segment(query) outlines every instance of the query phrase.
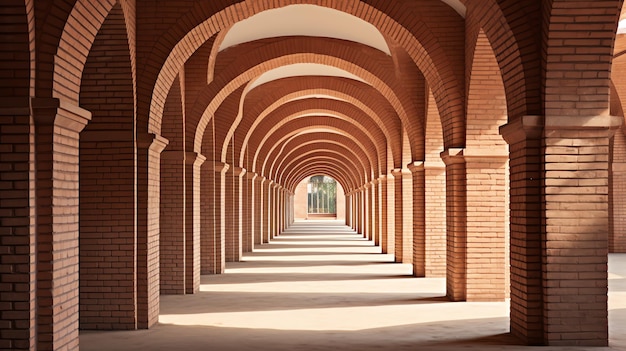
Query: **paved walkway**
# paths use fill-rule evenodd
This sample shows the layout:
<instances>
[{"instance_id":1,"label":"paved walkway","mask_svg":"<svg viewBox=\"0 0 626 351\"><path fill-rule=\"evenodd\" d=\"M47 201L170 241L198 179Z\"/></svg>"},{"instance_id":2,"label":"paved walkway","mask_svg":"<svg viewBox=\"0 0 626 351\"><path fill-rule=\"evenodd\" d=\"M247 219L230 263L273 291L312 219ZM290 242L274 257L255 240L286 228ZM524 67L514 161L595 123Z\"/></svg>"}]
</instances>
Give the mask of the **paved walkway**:
<instances>
[{"instance_id":1,"label":"paved walkway","mask_svg":"<svg viewBox=\"0 0 626 351\"><path fill-rule=\"evenodd\" d=\"M162 296L160 324L148 330L125 332L81 332L81 350L288 350L492 350L539 350L520 345L508 335L508 303L452 303L445 300L445 283L443 278L410 278L410 265L393 263L392 256L380 254L380 249L338 222L310 221L297 223L271 243L245 256L242 262L228 264L225 275L202 277L201 291L197 294L184 296ZM626 350L626 255L611 255L609 307L611 348L588 348L592 350ZM582 348L544 347L540 350L586 350Z\"/></svg>"}]
</instances>

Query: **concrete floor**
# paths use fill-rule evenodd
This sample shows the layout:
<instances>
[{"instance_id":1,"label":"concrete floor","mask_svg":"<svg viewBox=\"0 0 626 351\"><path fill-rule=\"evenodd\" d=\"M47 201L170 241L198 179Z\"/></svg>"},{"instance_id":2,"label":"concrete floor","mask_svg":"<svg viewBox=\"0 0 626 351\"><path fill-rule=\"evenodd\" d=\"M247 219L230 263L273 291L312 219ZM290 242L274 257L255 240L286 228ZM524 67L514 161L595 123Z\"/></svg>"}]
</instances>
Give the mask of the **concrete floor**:
<instances>
[{"instance_id":1,"label":"concrete floor","mask_svg":"<svg viewBox=\"0 0 626 351\"><path fill-rule=\"evenodd\" d=\"M452 303L445 300L445 282L443 278L410 278L410 265L393 263L391 255L381 255L379 249L338 222L310 221L298 222L278 238L245 257L242 262L228 264L225 275L202 277L201 292L185 296L161 296L160 324L148 330L121 332L103 332L83 331L80 335L81 350L291 350L526 350L626 350L626 254L610 255L609 274L609 314L611 339L609 348L535 347L522 346L508 334L508 303Z\"/></svg>"}]
</instances>

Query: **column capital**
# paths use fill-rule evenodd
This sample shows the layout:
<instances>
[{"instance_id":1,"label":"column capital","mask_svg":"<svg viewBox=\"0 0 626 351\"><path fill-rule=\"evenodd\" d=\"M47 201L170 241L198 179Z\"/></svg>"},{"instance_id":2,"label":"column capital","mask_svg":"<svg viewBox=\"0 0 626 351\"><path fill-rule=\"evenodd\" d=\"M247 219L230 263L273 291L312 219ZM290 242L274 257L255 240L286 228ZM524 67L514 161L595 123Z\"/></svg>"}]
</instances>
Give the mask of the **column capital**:
<instances>
[{"instance_id":1,"label":"column capital","mask_svg":"<svg viewBox=\"0 0 626 351\"><path fill-rule=\"evenodd\" d=\"M408 164L407 167L410 171L412 173L420 172L421 171L423 172L425 169L425 162L423 161L415 161L413 162Z\"/></svg>"},{"instance_id":2,"label":"column capital","mask_svg":"<svg viewBox=\"0 0 626 351\"><path fill-rule=\"evenodd\" d=\"M92 118L91 112L65 100L54 98L31 98L30 104L34 121L37 125L54 125L75 132L80 133Z\"/></svg>"},{"instance_id":3,"label":"column capital","mask_svg":"<svg viewBox=\"0 0 626 351\"><path fill-rule=\"evenodd\" d=\"M236 166L233 166L229 168L228 172L233 173L234 173L234 176L242 176L246 174L247 172L248 171L244 168Z\"/></svg>"},{"instance_id":4,"label":"column capital","mask_svg":"<svg viewBox=\"0 0 626 351\"><path fill-rule=\"evenodd\" d=\"M214 160L213 163L214 168L214 172L217 173L219 172L223 173L227 172L230 167L230 165L229 164Z\"/></svg>"},{"instance_id":5,"label":"column capital","mask_svg":"<svg viewBox=\"0 0 626 351\"><path fill-rule=\"evenodd\" d=\"M543 129L541 116L533 115L527 115L516 119L504 125L499 127L500 134L509 145L514 144L526 139L535 139L540 138Z\"/></svg>"},{"instance_id":6,"label":"column capital","mask_svg":"<svg viewBox=\"0 0 626 351\"><path fill-rule=\"evenodd\" d=\"M253 172L246 172L245 177L250 180L254 181L258 176L257 173Z\"/></svg>"},{"instance_id":7,"label":"column capital","mask_svg":"<svg viewBox=\"0 0 626 351\"><path fill-rule=\"evenodd\" d=\"M169 140L159 135L148 133L150 134L137 135L137 147L140 148L148 149L151 151L161 154L166 147L169 143Z\"/></svg>"},{"instance_id":8,"label":"column capital","mask_svg":"<svg viewBox=\"0 0 626 351\"><path fill-rule=\"evenodd\" d=\"M500 127L500 133L508 144L513 144L519 142L525 139L537 139L546 134L558 130L605 130L607 133L607 137L611 137L623 125L623 118L618 116L605 115L593 116L541 116L530 115L518 118L505 125Z\"/></svg>"},{"instance_id":9,"label":"column capital","mask_svg":"<svg viewBox=\"0 0 626 351\"><path fill-rule=\"evenodd\" d=\"M465 161L463 153L465 149L463 148L450 148L440 153L443 162L448 166L449 165L464 163Z\"/></svg>"}]
</instances>

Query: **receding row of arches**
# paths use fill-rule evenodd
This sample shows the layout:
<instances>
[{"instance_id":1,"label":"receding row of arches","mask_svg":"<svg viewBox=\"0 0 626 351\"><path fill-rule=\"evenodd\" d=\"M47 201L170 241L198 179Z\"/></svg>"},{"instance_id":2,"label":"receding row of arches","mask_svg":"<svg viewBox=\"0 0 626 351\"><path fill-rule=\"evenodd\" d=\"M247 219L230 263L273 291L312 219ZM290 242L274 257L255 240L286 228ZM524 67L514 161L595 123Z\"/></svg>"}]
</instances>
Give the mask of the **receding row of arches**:
<instances>
[{"instance_id":1,"label":"receding row of arches","mask_svg":"<svg viewBox=\"0 0 626 351\"><path fill-rule=\"evenodd\" d=\"M626 178L621 76L623 36L620 31L621 0L598 3L515 1L286 1L186 1L159 5L143 0L72 1L39 3L14 0L2 5L2 89L1 158L2 281L11 293L2 297L4 330L15 332L2 340L15 349L77 349L79 329L147 329L158 321L160 294L192 294L198 291L201 274L223 274L226 262L240 260L242 255L278 235L294 221L297 185L313 176L332 176L345 192L340 201L347 223L401 262L412 263L414 276L445 276L449 300L485 301L511 299L511 332L528 344L607 344L606 255L626 250L625 202L622 195ZM574 303L580 314L564 316ZM575 292L560 287L573 283ZM571 299L584 294L585 302Z\"/></svg>"}]
</instances>

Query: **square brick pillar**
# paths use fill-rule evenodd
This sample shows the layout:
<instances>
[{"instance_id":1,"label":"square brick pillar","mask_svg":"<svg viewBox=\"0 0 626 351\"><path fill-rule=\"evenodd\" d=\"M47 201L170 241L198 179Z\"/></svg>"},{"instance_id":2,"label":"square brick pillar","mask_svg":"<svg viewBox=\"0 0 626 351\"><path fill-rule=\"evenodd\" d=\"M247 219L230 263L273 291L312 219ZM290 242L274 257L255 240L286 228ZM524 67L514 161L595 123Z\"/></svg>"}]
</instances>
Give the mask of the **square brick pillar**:
<instances>
[{"instance_id":1,"label":"square brick pillar","mask_svg":"<svg viewBox=\"0 0 626 351\"><path fill-rule=\"evenodd\" d=\"M501 133L510 146L511 188L511 333L529 344L603 346L608 345L607 278L608 228L608 204L609 140L621 123L621 118L609 116L574 117L554 117L524 116L501 128Z\"/></svg>"},{"instance_id":2,"label":"square brick pillar","mask_svg":"<svg viewBox=\"0 0 626 351\"><path fill-rule=\"evenodd\" d=\"M370 182L370 190L369 194L370 204L370 231L369 240L373 240L376 246L377 236L379 235L378 231L377 202L377 182L374 180Z\"/></svg>"},{"instance_id":3,"label":"square brick pillar","mask_svg":"<svg viewBox=\"0 0 626 351\"><path fill-rule=\"evenodd\" d=\"M378 178L372 181L373 205L373 215L374 219L373 221L374 229L373 238L375 246L381 246L381 208L380 179Z\"/></svg>"},{"instance_id":4,"label":"square brick pillar","mask_svg":"<svg viewBox=\"0 0 626 351\"><path fill-rule=\"evenodd\" d=\"M413 257L413 196L412 173L407 169L395 169L391 172L394 178L395 206L395 212L394 216L395 226L395 262L412 263Z\"/></svg>"},{"instance_id":5,"label":"square brick pillar","mask_svg":"<svg viewBox=\"0 0 626 351\"><path fill-rule=\"evenodd\" d=\"M407 166L412 175L412 187L411 191L413 195L412 201L413 217L413 225L412 229L413 239L413 256L412 260L413 266L413 275L417 277L425 277L426 273L426 238L425 197L425 177L424 162L417 161Z\"/></svg>"},{"instance_id":6,"label":"square brick pillar","mask_svg":"<svg viewBox=\"0 0 626 351\"><path fill-rule=\"evenodd\" d=\"M161 153L160 178L160 253L160 294L185 294L185 240L185 218L185 192L185 151L171 151L167 150Z\"/></svg>"},{"instance_id":7,"label":"square brick pillar","mask_svg":"<svg viewBox=\"0 0 626 351\"><path fill-rule=\"evenodd\" d=\"M369 240L373 240L374 236L374 227L375 223L374 218L373 186L374 185L370 182L365 185L366 210L366 225L367 229L366 238Z\"/></svg>"},{"instance_id":8,"label":"square brick pillar","mask_svg":"<svg viewBox=\"0 0 626 351\"><path fill-rule=\"evenodd\" d=\"M85 110L56 99L31 99L31 106L35 129L34 139L36 158L32 159L35 164L36 187L35 191L36 201L30 206L36 206L36 261L37 280L36 284L37 304L36 313L37 350L78 350L79 274L79 134L91 118L91 114ZM12 296L23 301L10 302L19 310L15 315L3 312L4 317L22 319L23 325L31 324L31 291L27 285L13 293L2 294L2 299ZM30 343L31 336L26 330L9 332L1 337L17 336L24 343ZM33 249L29 247L18 262L29 262L29 254ZM3 252L2 257L3 266L10 262ZM30 282L29 278L24 276L24 282ZM11 225L10 221L2 225ZM24 202L23 206L27 207L28 203ZM10 243L10 239L2 243ZM13 240L16 244L21 241ZM32 266L23 268L36 268Z\"/></svg>"},{"instance_id":9,"label":"square brick pillar","mask_svg":"<svg viewBox=\"0 0 626 351\"><path fill-rule=\"evenodd\" d=\"M352 223L351 204L352 198L351 194L347 193L345 195L346 199L345 204L345 210L346 216L345 221L346 225L352 228Z\"/></svg>"},{"instance_id":10,"label":"square brick pillar","mask_svg":"<svg viewBox=\"0 0 626 351\"><path fill-rule=\"evenodd\" d=\"M425 277L446 277L446 183L445 164L442 162L424 162L425 181L424 185L425 189L424 209L425 213L425 229L426 233L425 240Z\"/></svg>"},{"instance_id":11,"label":"square brick pillar","mask_svg":"<svg viewBox=\"0 0 626 351\"><path fill-rule=\"evenodd\" d=\"M168 141L160 136L152 134L138 135L137 137L137 234L137 276L136 280L137 308L137 329L147 329L158 322L160 300L159 255L159 238L160 230L159 226L160 204L160 154L167 145Z\"/></svg>"},{"instance_id":12,"label":"square brick pillar","mask_svg":"<svg viewBox=\"0 0 626 351\"><path fill-rule=\"evenodd\" d=\"M271 180L270 180L262 176L261 181L261 189L260 218L260 223L262 244L269 243L270 238L269 225L269 193Z\"/></svg>"},{"instance_id":13,"label":"square brick pillar","mask_svg":"<svg viewBox=\"0 0 626 351\"><path fill-rule=\"evenodd\" d=\"M252 223L253 236L254 240L254 245L260 245L263 243L262 226L262 197L263 199L262 185L264 178L257 175L254 179L253 196L253 216L254 220Z\"/></svg>"},{"instance_id":14,"label":"square brick pillar","mask_svg":"<svg viewBox=\"0 0 626 351\"><path fill-rule=\"evenodd\" d=\"M506 176L507 154L498 154L493 150L448 149L442 153L442 158L446 165L447 249L446 259L448 264L447 275L447 295L453 301L499 301L505 299L506 289L505 285L506 279Z\"/></svg>"},{"instance_id":15,"label":"square brick pillar","mask_svg":"<svg viewBox=\"0 0 626 351\"><path fill-rule=\"evenodd\" d=\"M362 207L361 209L360 192L361 192L360 188L355 190L353 202L353 211L355 226L355 231L360 234L362 234L361 215Z\"/></svg>"},{"instance_id":16,"label":"square brick pillar","mask_svg":"<svg viewBox=\"0 0 626 351\"><path fill-rule=\"evenodd\" d=\"M362 211L363 215L362 219L363 225L363 238L369 239L371 235L371 219L370 221L371 213L371 201L369 196L371 184L367 183L362 187L362 205L363 209Z\"/></svg>"},{"instance_id":17,"label":"square brick pillar","mask_svg":"<svg viewBox=\"0 0 626 351\"><path fill-rule=\"evenodd\" d=\"M257 175L254 173L249 173L247 171L243 177L242 190L242 199L241 203L242 213L242 252L253 252L253 247L254 239L253 235L254 213L253 209L254 179Z\"/></svg>"},{"instance_id":18,"label":"square brick pillar","mask_svg":"<svg viewBox=\"0 0 626 351\"><path fill-rule=\"evenodd\" d=\"M3 322L0 326L0 333L3 337L0 341L0 349L13 350L19 349L23 350L36 349L36 303L36 281L37 277L36 264L36 203L35 192L36 186L34 157L35 153L34 132L28 100L22 101L22 106L16 106L17 101L8 101L4 100L0 109L0 134L2 138L2 144L0 148L0 165L3 175L0 179L0 240L3 250L0 259L0 281L3 285L0 301L0 318Z\"/></svg>"},{"instance_id":19,"label":"square brick pillar","mask_svg":"<svg viewBox=\"0 0 626 351\"><path fill-rule=\"evenodd\" d=\"M242 210L241 206L242 194L242 178L245 174L245 170L240 167L230 167L225 177L225 192L224 196L225 218L225 244L226 262L237 262L241 260L243 249L242 226Z\"/></svg>"},{"instance_id":20,"label":"square brick pillar","mask_svg":"<svg viewBox=\"0 0 626 351\"><path fill-rule=\"evenodd\" d=\"M201 202L200 198L201 190L201 174L202 166L206 159L203 155L193 152L187 152L185 160L186 165L185 178L185 203L185 247L185 263L186 267L185 272L185 288L187 294L192 294L198 292L200 287L201 265Z\"/></svg>"},{"instance_id":21,"label":"square brick pillar","mask_svg":"<svg viewBox=\"0 0 626 351\"><path fill-rule=\"evenodd\" d=\"M387 180L387 175L382 175L377 179L379 180L378 187L378 192L379 196L378 200L379 204L379 212L380 220L379 218L380 228L380 244L382 253L388 253L388 217Z\"/></svg>"},{"instance_id":22,"label":"square brick pillar","mask_svg":"<svg viewBox=\"0 0 626 351\"><path fill-rule=\"evenodd\" d=\"M201 175L201 233L200 237L201 249L201 274L220 274L224 273L225 263L224 211L223 200L225 174L230 165L216 161L208 161L203 164Z\"/></svg>"},{"instance_id":23,"label":"square brick pillar","mask_svg":"<svg viewBox=\"0 0 626 351\"><path fill-rule=\"evenodd\" d=\"M609 252L614 253L626 253L626 195L626 164L626 138L623 127L621 130L616 132L613 141L611 158L612 164L609 179Z\"/></svg>"},{"instance_id":24,"label":"square brick pillar","mask_svg":"<svg viewBox=\"0 0 626 351\"><path fill-rule=\"evenodd\" d=\"M392 173L390 173L385 177L386 181L387 191L386 195L387 200L384 206L386 207L387 213L386 220L387 218L387 249L386 253L390 254L395 256L395 227L396 219L395 221L396 206L395 183L394 177Z\"/></svg>"}]
</instances>

